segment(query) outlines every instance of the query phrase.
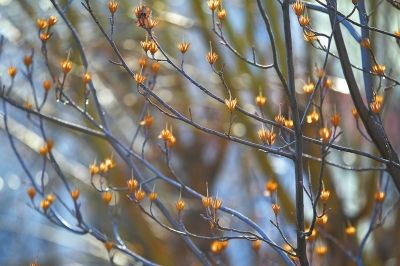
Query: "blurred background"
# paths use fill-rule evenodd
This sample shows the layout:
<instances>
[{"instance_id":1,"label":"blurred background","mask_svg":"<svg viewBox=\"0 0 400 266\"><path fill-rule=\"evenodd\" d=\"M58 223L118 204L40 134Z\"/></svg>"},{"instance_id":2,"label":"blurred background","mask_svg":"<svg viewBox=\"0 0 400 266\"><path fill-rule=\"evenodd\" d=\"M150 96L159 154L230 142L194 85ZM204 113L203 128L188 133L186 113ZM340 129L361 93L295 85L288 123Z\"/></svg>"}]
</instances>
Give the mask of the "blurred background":
<instances>
[{"instance_id":1,"label":"blurred background","mask_svg":"<svg viewBox=\"0 0 400 266\"><path fill-rule=\"evenodd\" d=\"M294 188L294 176L291 161L271 155L203 133L183 123L173 121L151 108L151 113L155 118L146 150L146 158L163 172L168 173L157 136L166 123L173 126L178 141L172 152L172 167L186 184L205 195L207 182L211 194L219 196L227 206L234 208L255 221L279 244L283 243L270 221L273 217L270 198L263 185L270 179L279 182L278 200L282 207L281 225L289 240L295 243ZM267 98L266 115L272 119L280 110L287 115L288 105L281 86L272 70L266 71L248 66L221 45L212 31L211 13L205 0L167 0L161 1L142 1L153 9L153 16L161 21L154 31L158 40L169 55L179 63L181 55L176 45L183 40L192 43L185 57L185 71L219 97L228 97L217 75L213 74L205 58L210 46L220 55L217 66L224 64L226 81L234 96L239 99L239 105L249 112L257 112L253 99L261 90ZM75 235L53 225L43 216L28 206L29 201L25 190L31 185L12 150L0 118L0 203L0 265L27 265L34 260L43 265L109 265L108 255L103 245L93 237ZM68 130L47 122L45 126L49 136L55 141L54 153L70 183L81 190L82 213L88 222L111 236L112 232L110 216L118 217L120 232L130 249L147 258L163 265L197 265L196 260L178 236L166 231L145 216L122 194L117 197L115 207L107 208L101 200L101 195L92 188L87 167L95 160L100 161L114 153L105 141ZM144 99L137 91L134 80L119 67L109 62L117 58L78 0L58 1L65 9L68 18L76 28L86 49L90 70L101 103L104 107L114 135L127 144L137 128ZM368 228L375 202L374 195L380 175L377 171L348 171L328 166L324 174L325 186L332 192L329 206L329 221L325 230L339 241L345 250L356 251ZM5 85L10 82L6 69L11 65L23 70L22 57L35 50L35 80L39 89L43 81L49 79L40 50L40 42L37 35L36 19L57 14L49 0L0 0L0 34L6 38L0 60L0 77ZM225 133L229 125L229 114L221 104L211 99L174 71L166 64L162 64L154 92L179 111L189 116L189 108L194 119L204 125ZM242 54L251 58L254 46L258 61L265 64L272 63L270 42L254 1L231 0L222 2L228 14L223 27L226 39ZM333 90L329 91L323 113L328 118L336 111L342 115L342 136L337 140L338 144L377 154L375 148L358 133L351 111L353 105L337 59L329 58L327 73L334 82ZM373 233L367 243L364 255L365 265L400 265L400 260L396 247L400 244L399 213L396 207L387 218L384 225ZM50 63L55 67L70 54L75 67L68 80L66 93L79 103L83 104L84 88L80 78L83 72L77 48L64 22L60 18L48 43ZM14 137L19 151L34 176L40 180L43 159L36 152L42 144L39 130L35 126L35 119L10 106L8 110L11 133ZM139 71L138 59L144 55L139 42L145 40L145 32L135 25L133 9L140 2L119 0L120 8L116 14L114 39L131 69ZM271 248L265 245L256 253L248 241L233 240L221 256L213 256L210 251L210 241L194 241L216 263L224 265L281 265L282 261ZM308 78L316 80L313 73L315 66L322 66L325 54L304 41L302 30L291 13L296 73L296 86L300 105L304 108L308 97L301 90ZM384 63L389 74L395 78L399 76L399 47L394 39L371 33L371 42L379 62ZM400 110L398 87L385 91L385 106L382 117L390 140L397 151L400 147L398 114ZM385 1L369 0L366 8L371 12L370 25L392 32L400 28L399 11L394 9ZM277 1L264 1L275 34L280 64L285 65L284 41L282 31L282 16ZM192 232L208 234L208 224L200 216L203 210L200 201L187 198L188 207L183 221ZM72 122L91 127L76 111L56 102L53 93L45 105L43 112ZM327 245L329 250L326 256L313 258L316 265L329 265L333 258L337 265L354 265L332 241L319 235L315 245ZM257 130L262 126L244 115L235 114L232 129L233 135L257 142ZM376 162L348 153L332 151L328 160L352 167L379 167ZM179 196L179 190L157 181L156 189L166 206L174 212L174 205ZM131 170L116 156L117 166L106 180L110 185L123 186ZM28 84L19 72L12 97L21 103L33 100ZM65 197L69 196L49 166L45 176L46 189ZM325 14L308 11L314 30L330 34L330 24ZM343 28L353 65L361 66L359 43ZM90 1L100 21L109 30L108 1ZM388 191L384 209L390 208L399 198L389 180ZM316 185L320 164L310 160L304 165L309 165L312 183ZM246 229L243 224L229 216L221 215L223 225ZM356 237L350 238L342 231L350 223L358 228ZM353 6L350 0L339 5L341 13L348 14ZM120 254L114 262L120 266L134 263ZM319 155L319 146L305 146L307 154ZM316 137L315 128L306 125L305 135ZM141 134L134 149L140 151L144 139ZM309 203L306 203L306 217L309 222L312 216ZM356 75L362 88L362 71L357 71ZM357 11L351 18L358 21ZM384 184L389 177L383 174Z\"/></svg>"}]
</instances>

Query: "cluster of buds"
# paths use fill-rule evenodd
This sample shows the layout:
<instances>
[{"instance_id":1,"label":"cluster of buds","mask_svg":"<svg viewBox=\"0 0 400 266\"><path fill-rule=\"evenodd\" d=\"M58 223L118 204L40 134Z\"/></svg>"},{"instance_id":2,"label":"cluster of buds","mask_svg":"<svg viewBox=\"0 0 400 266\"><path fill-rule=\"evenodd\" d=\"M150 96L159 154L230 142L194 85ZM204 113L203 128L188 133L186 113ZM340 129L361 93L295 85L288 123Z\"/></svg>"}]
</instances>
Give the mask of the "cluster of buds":
<instances>
[{"instance_id":1,"label":"cluster of buds","mask_svg":"<svg viewBox=\"0 0 400 266\"><path fill-rule=\"evenodd\" d=\"M208 0L207 4L211 11L213 12L221 5L221 1L219 0Z\"/></svg>"},{"instance_id":2,"label":"cluster of buds","mask_svg":"<svg viewBox=\"0 0 400 266\"><path fill-rule=\"evenodd\" d=\"M55 25L57 22L57 17L55 16L50 16L50 17L46 19L42 18L37 19L36 24L39 31L39 36L40 40L44 43L48 41L50 39L51 35L50 31L51 27Z\"/></svg>"},{"instance_id":3,"label":"cluster of buds","mask_svg":"<svg viewBox=\"0 0 400 266\"><path fill-rule=\"evenodd\" d=\"M170 129L168 129L167 124L165 128L166 129L163 129L158 137L160 139L161 139L166 143L168 147L172 147L176 142L176 139L172 132L172 128Z\"/></svg>"},{"instance_id":4,"label":"cluster of buds","mask_svg":"<svg viewBox=\"0 0 400 266\"><path fill-rule=\"evenodd\" d=\"M260 91L258 96L256 96L255 101L255 102L258 107L261 107L265 105L267 100L265 96L263 96L261 91Z\"/></svg>"},{"instance_id":5,"label":"cluster of buds","mask_svg":"<svg viewBox=\"0 0 400 266\"><path fill-rule=\"evenodd\" d=\"M151 192L148 196L149 200L152 202L154 202L156 199L157 201L158 195L157 193L153 191L154 192Z\"/></svg>"},{"instance_id":6,"label":"cluster of buds","mask_svg":"<svg viewBox=\"0 0 400 266\"><path fill-rule=\"evenodd\" d=\"M329 199L330 195L330 191L325 189L323 189L320 194L320 198L323 203L326 204Z\"/></svg>"},{"instance_id":7,"label":"cluster of buds","mask_svg":"<svg viewBox=\"0 0 400 266\"><path fill-rule=\"evenodd\" d=\"M138 60L138 64L140 68L142 71L142 73L148 64L148 62L146 57L142 57ZM159 70L160 66L160 64L156 61L154 61L151 65L150 67L151 71L153 74L157 74ZM146 42L147 41L143 42L142 42L146 49L148 48ZM156 48L158 47L156 46L155 46ZM150 43L152 42L147 42Z\"/></svg>"},{"instance_id":8,"label":"cluster of buds","mask_svg":"<svg viewBox=\"0 0 400 266\"><path fill-rule=\"evenodd\" d=\"M202 203L205 208L213 208L211 209L215 210L219 209L222 205L222 201L221 199L216 197L217 198L209 197L211 196L207 196L202 198Z\"/></svg>"},{"instance_id":9,"label":"cluster of buds","mask_svg":"<svg viewBox=\"0 0 400 266\"><path fill-rule=\"evenodd\" d=\"M72 70L73 66L72 60L71 62L68 57L67 59L61 62L60 65L62 70L64 74L65 75L66 75Z\"/></svg>"},{"instance_id":10,"label":"cluster of buds","mask_svg":"<svg viewBox=\"0 0 400 266\"><path fill-rule=\"evenodd\" d=\"M306 116L306 122L310 124L318 122L320 117L319 113L314 109L310 114Z\"/></svg>"},{"instance_id":11,"label":"cluster of buds","mask_svg":"<svg viewBox=\"0 0 400 266\"><path fill-rule=\"evenodd\" d=\"M54 145L54 144L53 140L49 139L50 140L47 140L45 144L41 147L39 149L39 154L43 156L44 156L51 151Z\"/></svg>"},{"instance_id":12,"label":"cluster of buds","mask_svg":"<svg viewBox=\"0 0 400 266\"><path fill-rule=\"evenodd\" d=\"M100 172L104 174L108 173L108 171L114 168L115 168L116 164L112 157L108 157L110 158L107 158L102 162L98 165L95 163L89 165L89 171L91 175L92 176L100 173Z\"/></svg>"},{"instance_id":13,"label":"cluster of buds","mask_svg":"<svg viewBox=\"0 0 400 266\"><path fill-rule=\"evenodd\" d=\"M261 141L266 144L271 145L275 142L276 138L276 134L272 131L274 130L266 130L266 129L262 127L261 129L257 131L258 136Z\"/></svg>"},{"instance_id":14,"label":"cluster of buds","mask_svg":"<svg viewBox=\"0 0 400 266\"><path fill-rule=\"evenodd\" d=\"M293 120L289 118L290 119L285 119L284 126L290 129L292 129L294 124Z\"/></svg>"},{"instance_id":15,"label":"cluster of buds","mask_svg":"<svg viewBox=\"0 0 400 266\"><path fill-rule=\"evenodd\" d=\"M55 196L53 194L49 194L49 195L41 200L40 205L41 209L46 213L50 206L51 206L55 199Z\"/></svg>"},{"instance_id":16,"label":"cluster of buds","mask_svg":"<svg viewBox=\"0 0 400 266\"><path fill-rule=\"evenodd\" d=\"M273 203L272 206L271 205L273 211L276 216L279 215L280 211L281 208L279 204L275 203Z\"/></svg>"},{"instance_id":17,"label":"cluster of buds","mask_svg":"<svg viewBox=\"0 0 400 266\"><path fill-rule=\"evenodd\" d=\"M306 94L310 94L313 93L313 92L315 88L315 87L314 83L309 80L311 79L308 79L308 82L303 86L303 90Z\"/></svg>"},{"instance_id":18,"label":"cluster of buds","mask_svg":"<svg viewBox=\"0 0 400 266\"><path fill-rule=\"evenodd\" d=\"M154 41L150 40L140 41L141 46L146 53L149 51L153 56L158 50L158 47L156 43Z\"/></svg>"},{"instance_id":19,"label":"cluster of buds","mask_svg":"<svg viewBox=\"0 0 400 266\"><path fill-rule=\"evenodd\" d=\"M306 27L310 25L311 21L311 19L306 15L302 15L298 17L298 21L300 26L302 27Z\"/></svg>"},{"instance_id":20,"label":"cluster of buds","mask_svg":"<svg viewBox=\"0 0 400 266\"><path fill-rule=\"evenodd\" d=\"M228 240L217 240L212 242L210 248L212 253L216 255L218 255L220 254L227 248L228 244Z\"/></svg>"},{"instance_id":21,"label":"cluster of buds","mask_svg":"<svg viewBox=\"0 0 400 266\"><path fill-rule=\"evenodd\" d=\"M360 40L360 43L361 47L362 47L366 49L371 49L371 45L370 40L369 38L364 38Z\"/></svg>"},{"instance_id":22,"label":"cluster of buds","mask_svg":"<svg viewBox=\"0 0 400 266\"><path fill-rule=\"evenodd\" d=\"M284 116L280 113L274 117L275 122L279 124L279 125L283 125L285 124L285 120L286 120Z\"/></svg>"},{"instance_id":23,"label":"cluster of buds","mask_svg":"<svg viewBox=\"0 0 400 266\"><path fill-rule=\"evenodd\" d=\"M140 4L139 6L135 7L134 12L135 15L137 20L136 23L136 25L143 28L147 30L151 30L152 29L158 24L158 20L151 18L151 12L152 14L150 7Z\"/></svg>"}]
</instances>

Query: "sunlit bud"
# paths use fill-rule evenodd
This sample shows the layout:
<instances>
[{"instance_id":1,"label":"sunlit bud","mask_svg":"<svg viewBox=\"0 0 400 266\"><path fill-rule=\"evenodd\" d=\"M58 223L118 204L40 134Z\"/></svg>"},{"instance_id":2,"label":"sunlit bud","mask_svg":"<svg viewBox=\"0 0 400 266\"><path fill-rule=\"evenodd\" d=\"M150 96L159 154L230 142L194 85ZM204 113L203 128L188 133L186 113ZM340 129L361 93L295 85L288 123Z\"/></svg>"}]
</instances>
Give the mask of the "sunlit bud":
<instances>
[{"instance_id":1,"label":"sunlit bud","mask_svg":"<svg viewBox=\"0 0 400 266\"><path fill-rule=\"evenodd\" d=\"M323 203L326 203L329 199L330 195L330 191L328 190L323 189L320 194L320 198Z\"/></svg>"},{"instance_id":2,"label":"sunlit bud","mask_svg":"<svg viewBox=\"0 0 400 266\"><path fill-rule=\"evenodd\" d=\"M258 240L252 241L252 248L254 251L258 251L260 249L262 241L261 243L261 240L257 239Z\"/></svg>"},{"instance_id":3,"label":"sunlit bud","mask_svg":"<svg viewBox=\"0 0 400 266\"><path fill-rule=\"evenodd\" d=\"M265 105L267 100L266 97L263 96L261 92L262 91L260 91L258 96L256 96L255 101L256 105L260 107L264 106Z\"/></svg>"},{"instance_id":4,"label":"sunlit bud","mask_svg":"<svg viewBox=\"0 0 400 266\"><path fill-rule=\"evenodd\" d=\"M372 112L376 114L380 113L382 105L382 103L375 100L374 101L370 103L370 108Z\"/></svg>"},{"instance_id":5,"label":"sunlit bud","mask_svg":"<svg viewBox=\"0 0 400 266\"><path fill-rule=\"evenodd\" d=\"M153 41L151 41L149 46L149 50L152 55L154 55L158 50L157 44Z\"/></svg>"},{"instance_id":6,"label":"sunlit bud","mask_svg":"<svg viewBox=\"0 0 400 266\"><path fill-rule=\"evenodd\" d=\"M330 89L333 87L333 83L332 79L328 78L325 79L323 84L325 88Z\"/></svg>"},{"instance_id":7,"label":"sunlit bud","mask_svg":"<svg viewBox=\"0 0 400 266\"><path fill-rule=\"evenodd\" d=\"M105 247L108 252L110 252L114 245L114 243L110 241L106 241L104 244Z\"/></svg>"},{"instance_id":8,"label":"sunlit bud","mask_svg":"<svg viewBox=\"0 0 400 266\"><path fill-rule=\"evenodd\" d=\"M140 188L139 187L139 191L138 189L134 194L136 201L140 202L141 201L145 198L146 194L145 191Z\"/></svg>"},{"instance_id":9,"label":"sunlit bud","mask_svg":"<svg viewBox=\"0 0 400 266\"><path fill-rule=\"evenodd\" d=\"M110 158L106 158L104 162L108 170L109 169L113 169L116 165L115 160L114 162L113 158L109 157Z\"/></svg>"},{"instance_id":10,"label":"sunlit bud","mask_svg":"<svg viewBox=\"0 0 400 266\"><path fill-rule=\"evenodd\" d=\"M317 40L318 40L318 36L313 32L308 30L303 30L303 37L306 42L311 42Z\"/></svg>"},{"instance_id":11,"label":"sunlit bud","mask_svg":"<svg viewBox=\"0 0 400 266\"><path fill-rule=\"evenodd\" d=\"M179 51L183 54L187 52L190 46L190 43L186 42L182 42L178 44L178 47Z\"/></svg>"},{"instance_id":12,"label":"sunlit bud","mask_svg":"<svg viewBox=\"0 0 400 266\"><path fill-rule=\"evenodd\" d=\"M134 75L134 79L138 85L139 85L143 84L146 79L147 78L139 73L135 73Z\"/></svg>"},{"instance_id":13,"label":"sunlit bud","mask_svg":"<svg viewBox=\"0 0 400 266\"><path fill-rule=\"evenodd\" d=\"M237 99L235 97L234 99L230 98L231 99L225 99L225 104L230 112L232 112L236 107L237 103Z\"/></svg>"},{"instance_id":14,"label":"sunlit bud","mask_svg":"<svg viewBox=\"0 0 400 266\"><path fill-rule=\"evenodd\" d=\"M225 9L222 9L218 11L217 14L218 17L221 21L224 20L227 14Z\"/></svg>"},{"instance_id":15,"label":"sunlit bud","mask_svg":"<svg viewBox=\"0 0 400 266\"><path fill-rule=\"evenodd\" d=\"M101 162L99 166L99 168L100 172L105 173L107 173L109 169L108 168L104 162Z\"/></svg>"},{"instance_id":16,"label":"sunlit bud","mask_svg":"<svg viewBox=\"0 0 400 266\"><path fill-rule=\"evenodd\" d=\"M351 226L346 227L345 230L345 234L349 236L351 236L355 235L356 231L356 228L355 227L350 225Z\"/></svg>"},{"instance_id":17,"label":"sunlit bud","mask_svg":"<svg viewBox=\"0 0 400 266\"><path fill-rule=\"evenodd\" d=\"M222 254L220 253L227 247L228 243L228 241L225 241L217 240L212 242L210 248L212 253L216 255Z\"/></svg>"},{"instance_id":18,"label":"sunlit bud","mask_svg":"<svg viewBox=\"0 0 400 266\"><path fill-rule=\"evenodd\" d=\"M220 208L222 204L222 200L218 198L214 198L212 201L211 206L214 210L215 208L215 210Z\"/></svg>"},{"instance_id":19,"label":"sunlit bud","mask_svg":"<svg viewBox=\"0 0 400 266\"><path fill-rule=\"evenodd\" d=\"M98 166L97 165L93 163L93 165L92 163L89 167L89 171L92 176L98 174L100 170Z\"/></svg>"},{"instance_id":20,"label":"sunlit bud","mask_svg":"<svg viewBox=\"0 0 400 266\"><path fill-rule=\"evenodd\" d=\"M328 248L326 246L320 245L322 246L317 246L315 249L316 254L320 256L321 256L325 255L328 251Z\"/></svg>"},{"instance_id":21,"label":"sunlit bud","mask_svg":"<svg viewBox=\"0 0 400 266\"><path fill-rule=\"evenodd\" d=\"M152 126L154 118L152 117L154 116L149 115L145 115L143 119L140 123L140 125L148 128Z\"/></svg>"},{"instance_id":22,"label":"sunlit bud","mask_svg":"<svg viewBox=\"0 0 400 266\"><path fill-rule=\"evenodd\" d=\"M303 91L307 94L311 94L314 90L315 86L314 83L309 80L308 81L303 87Z\"/></svg>"},{"instance_id":23,"label":"sunlit bud","mask_svg":"<svg viewBox=\"0 0 400 266\"><path fill-rule=\"evenodd\" d=\"M381 191L377 191L375 194L375 200L378 202L383 202L385 199L385 192Z\"/></svg>"},{"instance_id":24,"label":"sunlit bud","mask_svg":"<svg viewBox=\"0 0 400 266\"><path fill-rule=\"evenodd\" d=\"M154 62L151 66L151 69L154 74L155 74L159 71L160 67L160 64L158 62Z\"/></svg>"},{"instance_id":25,"label":"sunlit bud","mask_svg":"<svg viewBox=\"0 0 400 266\"><path fill-rule=\"evenodd\" d=\"M38 20L37 18L36 24L38 28L38 29L42 30L46 28L47 28L48 24L48 23L45 19L39 18Z\"/></svg>"},{"instance_id":26,"label":"sunlit bud","mask_svg":"<svg viewBox=\"0 0 400 266\"><path fill-rule=\"evenodd\" d=\"M32 55L26 55L25 57L24 55L23 61L25 66L28 67L31 65L33 60Z\"/></svg>"},{"instance_id":27,"label":"sunlit bud","mask_svg":"<svg viewBox=\"0 0 400 266\"><path fill-rule=\"evenodd\" d=\"M80 190L78 189L74 189L76 190L72 190L70 194L71 194L72 199L76 201L79 197L80 195Z\"/></svg>"},{"instance_id":28,"label":"sunlit bud","mask_svg":"<svg viewBox=\"0 0 400 266\"><path fill-rule=\"evenodd\" d=\"M272 209L276 216L277 215L280 213L280 207L281 209L280 205L274 203L273 205L272 203Z\"/></svg>"},{"instance_id":29,"label":"sunlit bud","mask_svg":"<svg viewBox=\"0 0 400 266\"><path fill-rule=\"evenodd\" d=\"M104 203L109 204L111 202L112 198L112 192L110 191L104 191L102 195L102 199Z\"/></svg>"},{"instance_id":30,"label":"sunlit bud","mask_svg":"<svg viewBox=\"0 0 400 266\"><path fill-rule=\"evenodd\" d=\"M296 2L292 4L292 9L297 16L299 16L303 14L305 9L305 4L300 1L296 1Z\"/></svg>"},{"instance_id":31,"label":"sunlit bud","mask_svg":"<svg viewBox=\"0 0 400 266\"><path fill-rule=\"evenodd\" d=\"M359 118L359 114L356 108L354 108L356 107L352 108L352 114L355 119L358 119Z\"/></svg>"},{"instance_id":32,"label":"sunlit bud","mask_svg":"<svg viewBox=\"0 0 400 266\"><path fill-rule=\"evenodd\" d=\"M310 241L314 240L317 234L317 231L314 227L310 235L306 237L306 240ZM305 232L306 231L308 232L310 229L311 228L306 228Z\"/></svg>"},{"instance_id":33,"label":"sunlit bud","mask_svg":"<svg viewBox=\"0 0 400 266\"><path fill-rule=\"evenodd\" d=\"M278 185L278 183L272 180L268 181L265 185L265 189L270 193L274 193L273 192L277 191Z\"/></svg>"},{"instance_id":34,"label":"sunlit bud","mask_svg":"<svg viewBox=\"0 0 400 266\"><path fill-rule=\"evenodd\" d=\"M39 36L39 37L42 42L46 42L50 37L51 36L50 34L45 32L41 32Z\"/></svg>"},{"instance_id":35,"label":"sunlit bud","mask_svg":"<svg viewBox=\"0 0 400 266\"><path fill-rule=\"evenodd\" d=\"M40 207L42 208L44 212L47 212L48 208L50 207L51 203L50 201L46 199L42 199L40 203Z\"/></svg>"},{"instance_id":36,"label":"sunlit bud","mask_svg":"<svg viewBox=\"0 0 400 266\"><path fill-rule=\"evenodd\" d=\"M141 57L138 61L138 63L141 69L144 69L146 67L147 63L147 58L143 57Z\"/></svg>"},{"instance_id":37,"label":"sunlit bud","mask_svg":"<svg viewBox=\"0 0 400 266\"><path fill-rule=\"evenodd\" d=\"M331 129L326 128L328 127L322 127L324 128L320 128L319 133L320 136L323 142L328 142L330 140L332 132Z\"/></svg>"},{"instance_id":38,"label":"sunlit bud","mask_svg":"<svg viewBox=\"0 0 400 266\"><path fill-rule=\"evenodd\" d=\"M67 60L62 61L61 63L61 67L64 73L65 74L69 73L72 69L73 65L71 61L67 59Z\"/></svg>"},{"instance_id":39,"label":"sunlit bud","mask_svg":"<svg viewBox=\"0 0 400 266\"><path fill-rule=\"evenodd\" d=\"M298 20L301 27L305 27L310 25L310 20L311 22L310 18L306 15L303 15L299 16Z\"/></svg>"},{"instance_id":40,"label":"sunlit bud","mask_svg":"<svg viewBox=\"0 0 400 266\"><path fill-rule=\"evenodd\" d=\"M289 119L286 119L284 124L285 126L286 127L291 129L291 127L292 129L294 124L293 120Z\"/></svg>"},{"instance_id":41,"label":"sunlit bud","mask_svg":"<svg viewBox=\"0 0 400 266\"><path fill-rule=\"evenodd\" d=\"M314 109L313 112L312 112L308 115L307 115L306 119L307 123L310 123L308 124L318 122L320 117L318 111L317 113Z\"/></svg>"},{"instance_id":42,"label":"sunlit bud","mask_svg":"<svg viewBox=\"0 0 400 266\"><path fill-rule=\"evenodd\" d=\"M400 38L400 30L398 30L393 33L397 38Z\"/></svg>"},{"instance_id":43,"label":"sunlit bud","mask_svg":"<svg viewBox=\"0 0 400 266\"><path fill-rule=\"evenodd\" d=\"M267 130L263 128L259 130L258 129L257 133L260 140L264 143L269 144L267 145L271 145L275 142L276 136L276 134L271 130Z\"/></svg>"},{"instance_id":44,"label":"sunlit bud","mask_svg":"<svg viewBox=\"0 0 400 266\"><path fill-rule=\"evenodd\" d=\"M82 80L85 85L89 83L91 81L91 77L90 73L87 72L82 76Z\"/></svg>"},{"instance_id":45,"label":"sunlit bud","mask_svg":"<svg viewBox=\"0 0 400 266\"><path fill-rule=\"evenodd\" d=\"M47 21L48 25L51 26L55 25L57 22L57 17L55 16L50 16Z\"/></svg>"},{"instance_id":46,"label":"sunlit bud","mask_svg":"<svg viewBox=\"0 0 400 266\"><path fill-rule=\"evenodd\" d=\"M131 178L131 180L130 178L127 182L127 186L130 193L132 193L137 188L139 183L138 182L136 179Z\"/></svg>"},{"instance_id":47,"label":"sunlit bud","mask_svg":"<svg viewBox=\"0 0 400 266\"><path fill-rule=\"evenodd\" d=\"M8 69L8 75L12 78L14 78L16 76L17 72L17 68L13 66L10 66Z\"/></svg>"},{"instance_id":48,"label":"sunlit bud","mask_svg":"<svg viewBox=\"0 0 400 266\"><path fill-rule=\"evenodd\" d=\"M369 38L365 38L361 39L360 43L361 47L365 48L366 49L371 49L371 45L370 40Z\"/></svg>"},{"instance_id":49,"label":"sunlit bud","mask_svg":"<svg viewBox=\"0 0 400 266\"><path fill-rule=\"evenodd\" d=\"M383 99L384 99L382 95L375 95L374 99L376 102L383 103Z\"/></svg>"},{"instance_id":50,"label":"sunlit bud","mask_svg":"<svg viewBox=\"0 0 400 266\"><path fill-rule=\"evenodd\" d=\"M184 210L185 206L185 202L181 199L180 199L176 202L175 206L178 212L180 212Z\"/></svg>"},{"instance_id":51,"label":"sunlit bud","mask_svg":"<svg viewBox=\"0 0 400 266\"><path fill-rule=\"evenodd\" d=\"M328 218L327 214L322 215L321 217L317 217L316 219L316 223L321 226L327 224L328 220Z\"/></svg>"},{"instance_id":52,"label":"sunlit bud","mask_svg":"<svg viewBox=\"0 0 400 266\"><path fill-rule=\"evenodd\" d=\"M45 80L42 84L43 89L47 92L51 90L52 86L52 84L51 80Z\"/></svg>"},{"instance_id":53,"label":"sunlit bud","mask_svg":"<svg viewBox=\"0 0 400 266\"><path fill-rule=\"evenodd\" d=\"M284 116L280 114L279 114L277 115L276 115L274 119L276 123L278 123L280 125L284 125L285 121L286 120Z\"/></svg>"},{"instance_id":54,"label":"sunlit bud","mask_svg":"<svg viewBox=\"0 0 400 266\"><path fill-rule=\"evenodd\" d=\"M145 40L147 41L142 41L140 42L141 46L146 53L148 53L146 52L150 49L151 41Z\"/></svg>"},{"instance_id":55,"label":"sunlit bud","mask_svg":"<svg viewBox=\"0 0 400 266\"><path fill-rule=\"evenodd\" d=\"M220 0L208 0L207 5L208 3L208 7L210 8L210 10L214 11L220 4Z\"/></svg>"},{"instance_id":56,"label":"sunlit bud","mask_svg":"<svg viewBox=\"0 0 400 266\"><path fill-rule=\"evenodd\" d=\"M34 187L30 187L27 189L27 193L30 199L33 200L36 194L36 189Z\"/></svg>"},{"instance_id":57,"label":"sunlit bud","mask_svg":"<svg viewBox=\"0 0 400 266\"><path fill-rule=\"evenodd\" d=\"M376 64L372 66L372 72L377 75L384 75L384 74L386 67L385 65L377 64Z\"/></svg>"},{"instance_id":58,"label":"sunlit bud","mask_svg":"<svg viewBox=\"0 0 400 266\"><path fill-rule=\"evenodd\" d=\"M118 9L119 3L113 0L110 0L108 3L108 8L111 14L114 14Z\"/></svg>"},{"instance_id":59,"label":"sunlit bud","mask_svg":"<svg viewBox=\"0 0 400 266\"><path fill-rule=\"evenodd\" d=\"M214 51L213 53L212 49L207 53L206 58L209 64L212 65L217 61L218 57L218 56Z\"/></svg>"},{"instance_id":60,"label":"sunlit bud","mask_svg":"<svg viewBox=\"0 0 400 266\"><path fill-rule=\"evenodd\" d=\"M150 202L151 201L155 201L157 199L158 195L156 192L151 192L148 197L149 197Z\"/></svg>"},{"instance_id":61,"label":"sunlit bud","mask_svg":"<svg viewBox=\"0 0 400 266\"><path fill-rule=\"evenodd\" d=\"M54 202L56 198L54 194L51 194L47 195L46 199L51 203L53 203Z\"/></svg>"},{"instance_id":62,"label":"sunlit bud","mask_svg":"<svg viewBox=\"0 0 400 266\"><path fill-rule=\"evenodd\" d=\"M341 118L339 114L335 113L335 114L331 116L331 122L334 127L336 127L340 124Z\"/></svg>"},{"instance_id":63,"label":"sunlit bud","mask_svg":"<svg viewBox=\"0 0 400 266\"><path fill-rule=\"evenodd\" d=\"M212 197L208 197L208 196L206 197L202 197L202 202L203 206L207 208L210 207L213 201Z\"/></svg>"}]
</instances>

